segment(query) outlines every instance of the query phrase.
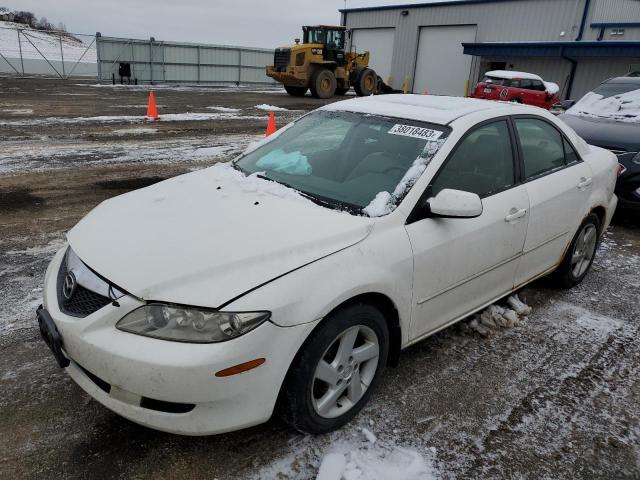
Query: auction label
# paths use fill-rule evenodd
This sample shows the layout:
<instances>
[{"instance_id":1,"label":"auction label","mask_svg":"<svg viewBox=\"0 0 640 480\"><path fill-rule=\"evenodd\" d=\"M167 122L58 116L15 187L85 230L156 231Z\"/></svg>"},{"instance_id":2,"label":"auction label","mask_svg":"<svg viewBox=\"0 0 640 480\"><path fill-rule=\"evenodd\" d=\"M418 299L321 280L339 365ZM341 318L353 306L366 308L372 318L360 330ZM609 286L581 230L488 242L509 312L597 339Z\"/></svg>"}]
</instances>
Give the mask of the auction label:
<instances>
[{"instance_id":1,"label":"auction label","mask_svg":"<svg viewBox=\"0 0 640 480\"><path fill-rule=\"evenodd\" d=\"M390 134L399 135L427 140L436 140L441 136L443 132L441 131L425 128L408 125L396 124L387 132Z\"/></svg>"}]
</instances>

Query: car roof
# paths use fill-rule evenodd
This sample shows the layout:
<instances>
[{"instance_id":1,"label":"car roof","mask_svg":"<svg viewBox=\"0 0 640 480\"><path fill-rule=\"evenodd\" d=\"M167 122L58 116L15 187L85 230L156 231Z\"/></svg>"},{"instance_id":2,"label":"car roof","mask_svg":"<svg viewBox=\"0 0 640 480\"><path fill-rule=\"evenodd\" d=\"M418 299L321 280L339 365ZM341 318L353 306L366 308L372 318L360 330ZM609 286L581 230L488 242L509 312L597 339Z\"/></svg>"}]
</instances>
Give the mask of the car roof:
<instances>
[{"instance_id":1,"label":"car roof","mask_svg":"<svg viewBox=\"0 0 640 480\"><path fill-rule=\"evenodd\" d=\"M543 79L538 75L530 73L518 71L502 70L494 70L494 71L485 72L485 76L497 78L508 79L526 79L537 80L542 81Z\"/></svg>"},{"instance_id":2,"label":"car roof","mask_svg":"<svg viewBox=\"0 0 640 480\"><path fill-rule=\"evenodd\" d=\"M493 116L497 116L500 110L510 110L516 106L523 107L522 105L478 99L446 96L406 94L391 94L356 98L329 104L320 109L327 111L344 111L382 116L402 118L446 125L461 117L483 111L491 111ZM534 107L526 107L535 110L539 110ZM512 113L508 111L504 113Z\"/></svg>"},{"instance_id":3,"label":"car roof","mask_svg":"<svg viewBox=\"0 0 640 480\"><path fill-rule=\"evenodd\" d=\"M640 85L640 77L636 77L624 76L623 77L619 77L611 78L602 83L605 84L612 83L631 84L636 84Z\"/></svg>"}]
</instances>

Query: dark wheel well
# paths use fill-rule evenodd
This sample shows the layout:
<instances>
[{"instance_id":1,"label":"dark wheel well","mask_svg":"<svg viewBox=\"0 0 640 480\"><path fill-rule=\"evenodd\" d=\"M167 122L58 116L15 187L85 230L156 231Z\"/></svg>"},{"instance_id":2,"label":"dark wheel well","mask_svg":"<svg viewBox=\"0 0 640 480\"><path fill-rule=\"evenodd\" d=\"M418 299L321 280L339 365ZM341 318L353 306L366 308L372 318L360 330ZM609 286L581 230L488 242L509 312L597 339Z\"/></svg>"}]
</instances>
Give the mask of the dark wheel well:
<instances>
[{"instance_id":1,"label":"dark wheel well","mask_svg":"<svg viewBox=\"0 0 640 480\"><path fill-rule=\"evenodd\" d=\"M398 364L401 347L402 338L398 312L393 302L386 295L378 293L365 293L352 298L335 307L332 312L345 306L354 303L365 303L373 306L379 310L384 316L388 326L389 332L389 352L387 364L394 367Z\"/></svg>"},{"instance_id":2,"label":"dark wheel well","mask_svg":"<svg viewBox=\"0 0 640 480\"><path fill-rule=\"evenodd\" d=\"M606 216L606 211L604 207L600 206L593 208L590 213L595 214L598 218L600 222L601 230L604 226L604 224ZM603 231L598 232L601 234L602 232Z\"/></svg>"}]
</instances>

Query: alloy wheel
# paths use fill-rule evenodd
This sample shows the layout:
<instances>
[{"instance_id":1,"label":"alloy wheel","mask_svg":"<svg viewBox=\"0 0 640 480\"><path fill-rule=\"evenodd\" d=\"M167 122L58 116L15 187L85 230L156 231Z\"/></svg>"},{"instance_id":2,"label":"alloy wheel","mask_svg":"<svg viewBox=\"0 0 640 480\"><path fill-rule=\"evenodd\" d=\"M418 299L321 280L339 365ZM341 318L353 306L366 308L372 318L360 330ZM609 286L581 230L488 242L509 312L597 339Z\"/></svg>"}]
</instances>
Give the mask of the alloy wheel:
<instances>
[{"instance_id":1,"label":"alloy wheel","mask_svg":"<svg viewBox=\"0 0 640 480\"><path fill-rule=\"evenodd\" d=\"M326 418L335 418L345 413L358 403L369 387L376 373L380 352L380 347L378 337L372 329L363 325L356 325L342 332L331 344L324 353L316 368L312 384L312 402L315 412L320 416Z\"/></svg>"},{"instance_id":2,"label":"alloy wheel","mask_svg":"<svg viewBox=\"0 0 640 480\"><path fill-rule=\"evenodd\" d=\"M586 224L581 231L575 243L571 259L571 267L572 273L575 278L580 278L587 270L594 256L597 244L597 230L595 225L591 224Z\"/></svg>"}]
</instances>

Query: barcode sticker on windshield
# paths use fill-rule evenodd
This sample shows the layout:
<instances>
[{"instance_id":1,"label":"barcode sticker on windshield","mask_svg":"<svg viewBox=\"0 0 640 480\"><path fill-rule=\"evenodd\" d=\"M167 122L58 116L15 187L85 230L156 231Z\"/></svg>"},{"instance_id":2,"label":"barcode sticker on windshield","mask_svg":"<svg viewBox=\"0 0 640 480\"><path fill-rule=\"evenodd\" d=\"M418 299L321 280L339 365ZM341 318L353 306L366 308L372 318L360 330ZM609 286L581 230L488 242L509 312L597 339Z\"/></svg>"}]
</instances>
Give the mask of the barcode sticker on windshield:
<instances>
[{"instance_id":1,"label":"barcode sticker on windshield","mask_svg":"<svg viewBox=\"0 0 640 480\"><path fill-rule=\"evenodd\" d=\"M436 140L441 136L443 132L436 130L408 125L396 124L388 131L389 134L406 136L416 138L427 140Z\"/></svg>"}]
</instances>

